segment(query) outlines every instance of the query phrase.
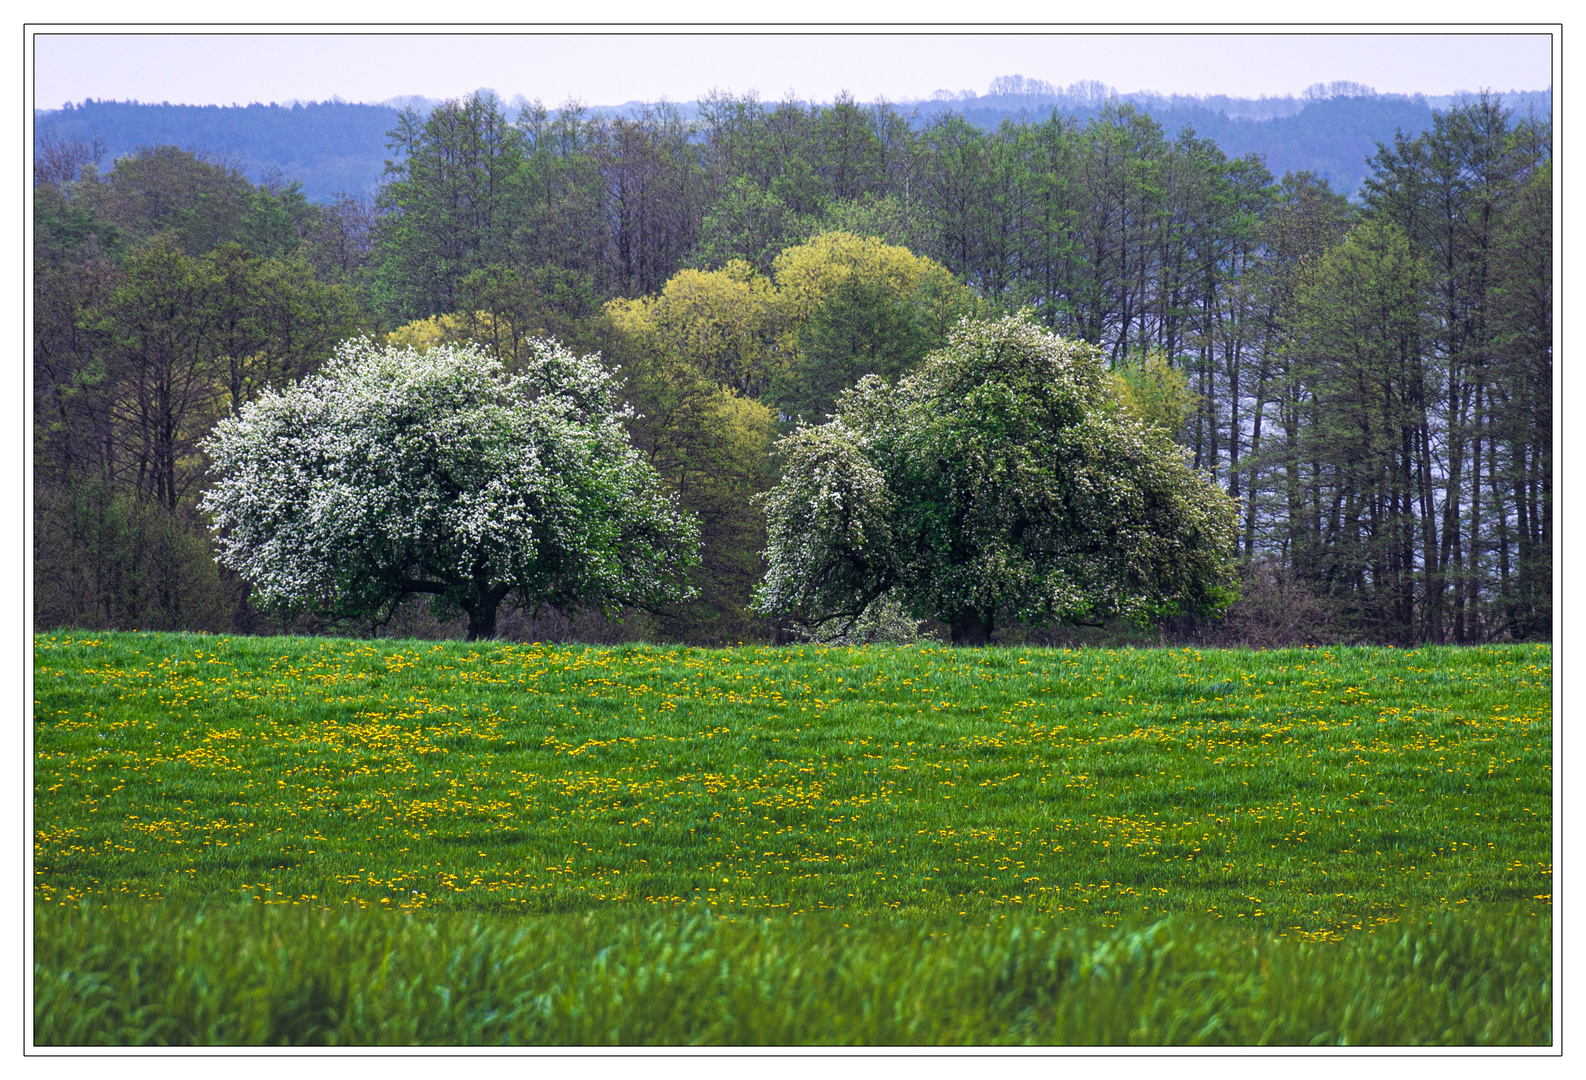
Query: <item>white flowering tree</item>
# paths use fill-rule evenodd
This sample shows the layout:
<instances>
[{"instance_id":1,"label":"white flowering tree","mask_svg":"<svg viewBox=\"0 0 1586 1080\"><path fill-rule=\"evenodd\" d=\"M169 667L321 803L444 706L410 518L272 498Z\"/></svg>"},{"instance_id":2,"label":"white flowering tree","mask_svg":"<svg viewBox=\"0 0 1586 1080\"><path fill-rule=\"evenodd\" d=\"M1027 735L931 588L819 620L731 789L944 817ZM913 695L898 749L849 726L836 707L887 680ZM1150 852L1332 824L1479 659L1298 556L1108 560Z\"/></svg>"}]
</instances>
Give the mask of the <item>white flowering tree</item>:
<instances>
[{"instance_id":1,"label":"white flowering tree","mask_svg":"<svg viewBox=\"0 0 1586 1080\"><path fill-rule=\"evenodd\" d=\"M467 613L469 641L494 636L498 606L510 596L529 609L644 605L688 595L683 571L697 560L698 526L662 488L659 477L629 443L616 383L595 357L575 356L554 341L535 344L516 375L472 345L442 345L423 353L364 342L345 343L320 373L283 392L269 392L217 426L206 446L218 479L201 504L214 518L221 560L252 583L263 605L377 622L405 597L426 593L441 614Z\"/></svg>"},{"instance_id":2,"label":"white flowering tree","mask_svg":"<svg viewBox=\"0 0 1586 1080\"><path fill-rule=\"evenodd\" d=\"M756 610L811 626L859 620L874 603L901 604L912 616L946 621L956 644L985 645L998 624L1015 618L1036 625L1060 621L1089 623L1117 615L1142 620L1178 612L1213 613L1235 599L1230 562L1237 520L1233 501L1187 465L1183 451L1158 430L1141 424L1112 402L1099 349L1053 336L1020 317L961 325L948 344L892 387L872 376L845 394L828 424L798 428L779 443L784 477L767 497L768 571L755 598Z\"/></svg>"}]
</instances>

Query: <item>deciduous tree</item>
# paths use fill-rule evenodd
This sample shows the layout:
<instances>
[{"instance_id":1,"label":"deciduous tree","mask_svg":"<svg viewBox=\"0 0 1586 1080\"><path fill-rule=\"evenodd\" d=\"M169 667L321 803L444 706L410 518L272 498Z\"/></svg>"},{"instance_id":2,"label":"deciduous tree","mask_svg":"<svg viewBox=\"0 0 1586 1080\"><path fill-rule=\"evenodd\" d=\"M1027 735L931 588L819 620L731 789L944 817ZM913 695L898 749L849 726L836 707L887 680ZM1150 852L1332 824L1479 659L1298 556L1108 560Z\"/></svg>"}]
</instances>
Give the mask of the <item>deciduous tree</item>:
<instances>
[{"instance_id":1,"label":"deciduous tree","mask_svg":"<svg viewBox=\"0 0 1586 1080\"><path fill-rule=\"evenodd\" d=\"M961 325L947 346L891 387L873 375L841 399L836 416L823 426L801 427L780 442L784 477L767 499L769 570L755 600L760 611L809 623L859 618L882 596L899 602L911 615L945 620L956 644L986 645L999 622L1089 621L1120 615L1144 620L1178 612L1216 613L1229 603L1236 514L1233 502L1193 471L1167 436L1109 408L1101 354L1094 347L1062 340L1019 317Z\"/></svg>"},{"instance_id":2,"label":"deciduous tree","mask_svg":"<svg viewBox=\"0 0 1586 1080\"><path fill-rule=\"evenodd\" d=\"M207 445L218 479L201 504L215 519L222 561L252 582L264 603L377 623L408 595L427 594L443 613L466 612L470 641L494 636L498 606L510 595L529 611L648 605L687 595L685 572L697 557L698 531L627 438L615 380L593 357L573 355L555 343L541 343L516 375L474 346L436 346L423 354L365 342L346 343L322 372L281 393L268 393L216 427Z\"/></svg>"}]
</instances>

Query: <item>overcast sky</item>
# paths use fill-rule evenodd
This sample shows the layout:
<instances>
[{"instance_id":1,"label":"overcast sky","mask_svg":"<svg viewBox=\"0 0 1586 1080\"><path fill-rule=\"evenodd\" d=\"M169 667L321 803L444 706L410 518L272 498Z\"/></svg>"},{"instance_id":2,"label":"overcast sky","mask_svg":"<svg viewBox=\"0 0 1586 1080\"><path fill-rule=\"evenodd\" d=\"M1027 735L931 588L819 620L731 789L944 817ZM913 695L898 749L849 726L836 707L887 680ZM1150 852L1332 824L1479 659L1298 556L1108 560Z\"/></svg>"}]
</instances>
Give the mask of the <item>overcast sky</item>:
<instances>
[{"instance_id":1,"label":"overcast sky","mask_svg":"<svg viewBox=\"0 0 1586 1080\"><path fill-rule=\"evenodd\" d=\"M519 93L555 106L571 96L594 106L638 100L693 101L712 88L825 101L844 89L860 100L928 98L936 89L984 91L995 76L1020 74L1062 85L1096 79L1119 90L1246 96L1300 94L1311 83L1350 79L1383 92L1445 94L1463 90L1540 90L1551 86L1550 39L1544 34L1117 35L1036 34L876 35L490 35L468 34L126 35L53 33L35 35L35 105L47 109L88 98L200 104L314 100L378 101L404 94L451 98L488 86L509 100Z\"/></svg>"}]
</instances>

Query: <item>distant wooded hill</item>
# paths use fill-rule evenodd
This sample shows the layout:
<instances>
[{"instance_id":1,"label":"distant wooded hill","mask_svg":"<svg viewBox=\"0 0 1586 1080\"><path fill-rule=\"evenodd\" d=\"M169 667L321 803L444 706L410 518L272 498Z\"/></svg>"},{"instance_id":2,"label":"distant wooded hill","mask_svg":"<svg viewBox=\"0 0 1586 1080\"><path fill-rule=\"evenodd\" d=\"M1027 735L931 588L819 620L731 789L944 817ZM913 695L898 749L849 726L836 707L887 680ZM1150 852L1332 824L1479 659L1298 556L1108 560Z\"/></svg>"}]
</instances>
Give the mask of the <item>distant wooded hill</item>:
<instances>
[{"instance_id":1,"label":"distant wooded hill","mask_svg":"<svg viewBox=\"0 0 1586 1080\"><path fill-rule=\"evenodd\" d=\"M172 145L222 159L256 181L273 172L301 182L308 199L323 202L339 191L360 194L371 193L378 185L384 169L386 133L395 126L400 111L390 105L329 102L290 105L202 106L88 100L73 107L35 113L35 132L97 143L104 153L101 170L107 170L114 160L145 146Z\"/></svg>"},{"instance_id":2,"label":"distant wooded hill","mask_svg":"<svg viewBox=\"0 0 1586 1080\"><path fill-rule=\"evenodd\" d=\"M1097 84L1079 84L1064 91L1030 93L940 94L933 100L889 105L919 129L949 110L988 130L1004 122L1045 120L1054 110L1083 124L1111 98L1121 98L1154 118L1170 135L1191 127L1199 138L1212 138L1230 158L1259 152L1274 175L1305 169L1353 197L1367 172L1366 158L1400 130L1412 136L1431 129L1433 111L1456 103L1459 98L1390 95L1260 98L1118 95ZM255 180L273 176L300 181L308 199L325 202L336 193L370 194L380 185L388 155L386 134L396 126L401 107L412 107L424 115L438 102L418 96L377 104L329 102L234 106L201 106L89 100L57 110L36 111L36 131L92 143L96 138L104 154L102 168L139 147L168 144L219 157ZM1503 104L1520 114L1551 114L1551 94L1545 91L1503 93ZM601 115L636 115L646 107L641 102L588 110ZM682 120L698 115L697 102L675 106ZM520 97L513 101L514 113L530 104Z\"/></svg>"}]
</instances>

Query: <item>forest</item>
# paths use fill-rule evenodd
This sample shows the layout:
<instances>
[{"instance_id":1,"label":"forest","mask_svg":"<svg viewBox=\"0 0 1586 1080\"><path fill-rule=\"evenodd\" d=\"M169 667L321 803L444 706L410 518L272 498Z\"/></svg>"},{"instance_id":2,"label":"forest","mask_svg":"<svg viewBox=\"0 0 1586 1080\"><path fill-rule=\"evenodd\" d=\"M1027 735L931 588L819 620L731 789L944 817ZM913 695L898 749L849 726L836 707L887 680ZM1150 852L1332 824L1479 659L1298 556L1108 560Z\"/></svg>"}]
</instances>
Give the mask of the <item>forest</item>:
<instances>
[{"instance_id":1,"label":"forest","mask_svg":"<svg viewBox=\"0 0 1586 1080\"><path fill-rule=\"evenodd\" d=\"M632 439L702 527L694 599L641 612L509 612L499 632L532 640L653 640L721 644L786 641L791 629L748 612L767 538L760 495L778 480L772 443L801 420L819 422L863 374L897 380L943 343L954 324L1017 313L1106 351L1119 406L1167 429L1191 462L1237 502L1240 598L1224 617L1109 629L1114 636L1260 645L1296 642L1428 643L1550 640L1552 616L1552 179L1550 123L1484 95L1434 114L1430 128L1379 142L1367 154L1361 199L1353 203L1312 172L1283 172L1112 99L1083 117L1027 114L986 127L947 107L916 125L894 109L841 98L825 106L713 94L688 115L664 102L625 116L531 105L512 110L488 92L396 115L379 190L314 202L284 173L251 182L232 162L162 144L106 161L91 139L55 132L39 147L34 186L34 627L369 633L369 629L261 613L244 582L220 566L200 499L212 479L201 445L215 424L264 392L312 373L345 338L367 334L398 345L477 341L510 367L534 337L552 336L621 370ZM1077 641L1096 630L1005 626L999 643ZM413 605L383 633L461 636Z\"/></svg>"},{"instance_id":2,"label":"forest","mask_svg":"<svg viewBox=\"0 0 1586 1080\"><path fill-rule=\"evenodd\" d=\"M1040 122L1054 112L1083 124L1110 102L1131 104L1174 133L1189 125L1234 157L1260 152L1273 172L1309 171L1329 180L1335 189L1355 198L1376 141L1390 141L1396 129L1415 134L1432 127L1432 112L1461 103L1468 95L1427 96L1377 93L1373 88L1350 82L1312 85L1303 95L1249 98L1120 92L1092 79L1059 88L1043 80L1014 75L995 78L984 92L939 90L928 99L876 105L898 113L914 128L922 129L950 110L979 127L994 130L1002 121ZM35 129L50 136L97 144L110 161L147 146L170 145L219 156L253 179L278 174L299 180L308 198L321 203L339 191L371 194L383 176L384 137L405 107L426 115L444 101L411 95L376 103L331 100L221 106L88 99L34 112ZM1550 90L1505 92L1504 101L1518 115L1552 112ZM588 108L590 114L633 119L648 107L642 101ZM710 102L690 101L675 104L682 119L695 121ZM536 105L518 94L504 108L514 122Z\"/></svg>"}]
</instances>

